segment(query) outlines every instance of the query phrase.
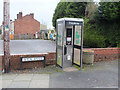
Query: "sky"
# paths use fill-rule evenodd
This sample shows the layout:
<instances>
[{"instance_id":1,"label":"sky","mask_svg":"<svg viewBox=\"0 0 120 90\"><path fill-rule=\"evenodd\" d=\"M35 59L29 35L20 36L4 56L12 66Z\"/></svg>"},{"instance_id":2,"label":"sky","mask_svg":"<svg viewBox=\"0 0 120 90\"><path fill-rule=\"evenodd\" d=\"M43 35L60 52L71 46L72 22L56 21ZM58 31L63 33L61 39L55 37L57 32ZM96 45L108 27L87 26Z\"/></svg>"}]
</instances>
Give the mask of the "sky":
<instances>
[{"instance_id":1,"label":"sky","mask_svg":"<svg viewBox=\"0 0 120 90\"><path fill-rule=\"evenodd\" d=\"M42 24L48 25L47 26L48 29L52 29L53 28L52 23L52 19L54 11L56 7L60 0L10 0L10 19L14 20L15 19L17 18L17 14L20 12L24 13L23 14L23 16L27 14L34 13L34 18L40 22ZM3 0L0 0L0 25L2 24L3 18Z\"/></svg>"}]
</instances>

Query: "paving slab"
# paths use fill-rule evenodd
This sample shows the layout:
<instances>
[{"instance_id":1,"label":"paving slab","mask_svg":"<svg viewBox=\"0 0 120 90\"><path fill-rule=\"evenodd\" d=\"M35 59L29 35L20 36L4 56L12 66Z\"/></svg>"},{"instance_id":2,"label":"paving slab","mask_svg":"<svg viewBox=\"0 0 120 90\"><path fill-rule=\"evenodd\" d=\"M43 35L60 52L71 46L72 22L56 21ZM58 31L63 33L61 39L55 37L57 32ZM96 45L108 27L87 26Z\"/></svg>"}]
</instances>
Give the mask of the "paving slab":
<instances>
[{"instance_id":1,"label":"paving slab","mask_svg":"<svg viewBox=\"0 0 120 90\"><path fill-rule=\"evenodd\" d=\"M7 87L10 88L29 88L30 81L14 81Z\"/></svg>"},{"instance_id":2,"label":"paving slab","mask_svg":"<svg viewBox=\"0 0 120 90\"><path fill-rule=\"evenodd\" d=\"M49 86L49 74L3 74L2 77L3 78L2 81L4 82L1 82L2 86L2 88L48 88Z\"/></svg>"},{"instance_id":3,"label":"paving slab","mask_svg":"<svg viewBox=\"0 0 120 90\"><path fill-rule=\"evenodd\" d=\"M31 79L34 80L49 80L49 74L34 74L33 78Z\"/></svg>"},{"instance_id":4,"label":"paving slab","mask_svg":"<svg viewBox=\"0 0 120 90\"><path fill-rule=\"evenodd\" d=\"M28 81L32 80L33 76L33 74L20 74L13 80L16 81L22 81L20 80Z\"/></svg>"},{"instance_id":5,"label":"paving slab","mask_svg":"<svg viewBox=\"0 0 120 90\"><path fill-rule=\"evenodd\" d=\"M17 76L17 74L3 74L2 77L3 75L2 80L12 80L16 78Z\"/></svg>"},{"instance_id":6,"label":"paving slab","mask_svg":"<svg viewBox=\"0 0 120 90\"><path fill-rule=\"evenodd\" d=\"M13 80L2 80L2 88L8 88L11 84Z\"/></svg>"},{"instance_id":7,"label":"paving slab","mask_svg":"<svg viewBox=\"0 0 120 90\"><path fill-rule=\"evenodd\" d=\"M32 80L30 83L29 89L30 88L49 88L49 80Z\"/></svg>"}]
</instances>

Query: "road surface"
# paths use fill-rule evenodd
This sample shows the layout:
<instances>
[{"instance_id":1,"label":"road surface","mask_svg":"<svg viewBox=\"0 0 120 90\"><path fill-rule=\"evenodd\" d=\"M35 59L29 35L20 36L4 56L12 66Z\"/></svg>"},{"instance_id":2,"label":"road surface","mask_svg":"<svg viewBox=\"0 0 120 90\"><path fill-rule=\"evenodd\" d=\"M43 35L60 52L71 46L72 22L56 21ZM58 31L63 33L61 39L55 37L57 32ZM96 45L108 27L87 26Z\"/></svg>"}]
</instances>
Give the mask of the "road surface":
<instances>
[{"instance_id":1,"label":"road surface","mask_svg":"<svg viewBox=\"0 0 120 90\"><path fill-rule=\"evenodd\" d=\"M10 51L11 55L14 54L37 54L42 53L55 52L56 50L56 48L55 41L45 40L11 40L10 43ZM1 54L5 53L2 51L4 50L3 47L3 40L0 40L0 54Z\"/></svg>"}]
</instances>

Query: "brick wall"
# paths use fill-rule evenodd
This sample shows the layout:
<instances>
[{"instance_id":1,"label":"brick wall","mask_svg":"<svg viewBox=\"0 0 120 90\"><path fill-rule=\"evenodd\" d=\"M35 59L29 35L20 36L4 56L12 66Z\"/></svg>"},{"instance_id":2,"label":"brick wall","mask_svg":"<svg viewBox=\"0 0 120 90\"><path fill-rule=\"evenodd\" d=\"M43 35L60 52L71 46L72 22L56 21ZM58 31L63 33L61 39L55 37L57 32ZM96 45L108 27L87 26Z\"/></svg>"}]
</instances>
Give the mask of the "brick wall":
<instances>
[{"instance_id":1,"label":"brick wall","mask_svg":"<svg viewBox=\"0 0 120 90\"><path fill-rule=\"evenodd\" d=\"M109 60L115 60L119 58L120 58L120 48L93 48L89 50L94 50L94 61ZM34 57L45 56L43 55L40 54L40 55L11 55L11 60L10 65L11 63L11 68L12 70L19 69L20 69L20 58L21 56L24 57ZM23 68L34 68L43 67L43 61L38 61L36 62L27 62L23 63ZM51 65L55 64L56 57L56 53L54 52L52 53L50 53L46 54L46 65ZM2 63L3 57L4 56L0 56L0 71L2 69L1 66L3 66L3 61Z\"/></svg>"},{"instance_id":2,"label":"brick wall","mask_svg":"<svg viewBox=\"0 0 120 90\"><path fill-rule=\"evenodd\" d=\"M54 52L52 53L48 53L46 56L46 63L47 65L51 64L55 64L56 62L55 63L56 59L56 53Z\"/></svg>"},{"instance_id":3,"label":"brick wall","mask_svg":"<svg viewBox=\"0 0 120 90\"><path fill-rule=\"evenodd\" d=\"M35 33L40 31L40 22L38 22L38 21L34 19L34 15L32 14L28 15L27 15L21 18L16 19L14 22L14 30L15 34L25 34L30 33L31 34L35 34ZM18 14L18 16L19 16L19 15Z\"/></svg>"},{"instance_id":4,"label":"brick wall","mask_svg":"<svg viewBox=\"0 0 120 90\"><path fill-rule=\"evenodd\" d=\"M94 61L98 61L109 60L115 60L119 58L120 58L120 48L93 48L89 50L94 50Z\"/></svg>"},{"instance_id":5,"label":"brick wall","mask_svg":"<svg viewBox=\"0 0 120 90\"><path fill-rule=\"evenodd\" d=\"M20 68L20 62L21 62L20 58L21 56L24 57L36 57L45 56L41 54L39 55L40 54L36 55L11 55L10 66L11 70L19 70ZM34 61L30 62L23 62L23 69L30 68L36 68L43 67L43 61L38 61L32 62ZM46 56L46 65L51 65L55 64L56 54L54 53L48 53ZM2 55L1 57L0 55L0 66L2 66L2 63L1 63L3 59ZM4 68L2 67L0 67L0 70Z\"/></svg>"},{"instance_id":6,"label":"brick wall","mask_svg":"<svg viewBox=\"0 0 120 90\"><path fill-rule=\"evenodd\" d=\"M43 55L15 55L11 55L11 59L10 64L11 70L18 69L20 69L20 61L21 63L20 58L22 56L23 58L26 57L34 57L45 56ZM43 61L37 61L35 62L23 62L23 68L36 68L44 66L43 65Z\"/></svg>"}]
</instances>

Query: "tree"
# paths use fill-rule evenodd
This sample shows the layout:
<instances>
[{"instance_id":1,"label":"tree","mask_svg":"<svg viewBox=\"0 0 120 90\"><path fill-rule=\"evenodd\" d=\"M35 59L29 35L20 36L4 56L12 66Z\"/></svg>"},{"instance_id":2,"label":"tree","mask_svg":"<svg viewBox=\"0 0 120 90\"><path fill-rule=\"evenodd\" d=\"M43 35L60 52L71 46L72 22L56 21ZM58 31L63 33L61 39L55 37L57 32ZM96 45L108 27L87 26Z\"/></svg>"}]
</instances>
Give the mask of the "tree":
<instances>
[{"instance_id":1,"label":"tree","mask_svg":"<svg viewBox=\"0 0 120 90\"><path fill-rule=\"evenodd\" d=\"M69 3L69 4L66 9L67 18L68 17L77 18L81 18L85 16L85 10L87 3L88 2L73 2Z\"/></svg>"},{"instance_id":2,"label":"tree","mask_svg":"<svg viewBox=\"0 0 120 90\"><path fill-rule=\"evenodd\" d=\"M95 48L106 47L105 42L106 38L101 34L99 33L101 32L97 31L98 27L97 29L96 25L91 23L89 19L85 19L84 22L84 39L83 37L84 44L83 42L84 46L86 46L90 48Z\"/></svg>"},{"instance_id":3,"label":"tree","mask_svg":"<svg viewBox=\"0 0 120 90\"><path fill-rule=\"evenodd\" d=\"M120 44L119 41L120 43L120 35L117 34L120 33L120 26L119 28L120 24L120 2L100 2L99 4L101 5L99 6L97 11L95 13L94 20L92 21L95 21L97 28L96 30L100 32L102 36L103 35L106 39L106 44L107 46L111 46L115 47Z\"/></svg>"},{"instance_id":4,"label":"tree","mask_svg":"<svg viewBox=\"0 0 120 90\"><path fill-rule=\"evenodd\" d=\"M85 14L86 18L91 19L93 16L98 7L98 6L99 5L94 2L89 2L86 7Z\"/></svg>"},{"instance_id":5,"label":"tree","mask_svg":"<svg viewBox=\"0 0 120 90\"><path fill-rule=\"evenodd\" d=\"M66 16L66 10L65 12L67 5L70 3L68 2L59 2L55 10L55 12L52 19L53 26L56 27L56 20L60 18L62 18Z\"/></svg>"},{"instance_id":6,"label":"tree","mask_svg":"<svg viewBox=\"0 0 120 90\"><path fill-rule=\"evenodd\" d=\"M88 2L59 2L55 10L55 12L53 16L52 22L54 27L56 27L56 20L60 18L68 17L73 18L71 17L76 18L80 18L85 16L85 10L87 3Z\"/></svg>"},{"instance_id":7,"label":"tree","mask_svg":"<svg viewBox=\"0 0 120 90\"><path fill-rule=\"evenodd\" d=\"M100 2L98 6L93 2L92 3L80 2L60 2L57 6L55 10L55 12L53 16L52 22L54 27L56 26L56 20L60 18L66 17L79 18L84 18L85 23L84 24L84 45L90 47L109 47L109 46L113 47L120 46L120 34L119 36L120 30L120 2ZM85 17L87 17L87 19L86 19ZM85 21L87 20L87 22Z\"/></svg>"},{"instance_id":8,"label":"tree","mask_svg":"<svg viewBox=\"0 0 120 90\"><path fill-rule=\"evenodd\" d=\"M120 2L100 2L99 4L101 5L99 6L97 11L96 14L95 18L97 21L98 22L102 21L100 20L109 21L113 21L120 20Z\"/></svg>"}]
</instances>

